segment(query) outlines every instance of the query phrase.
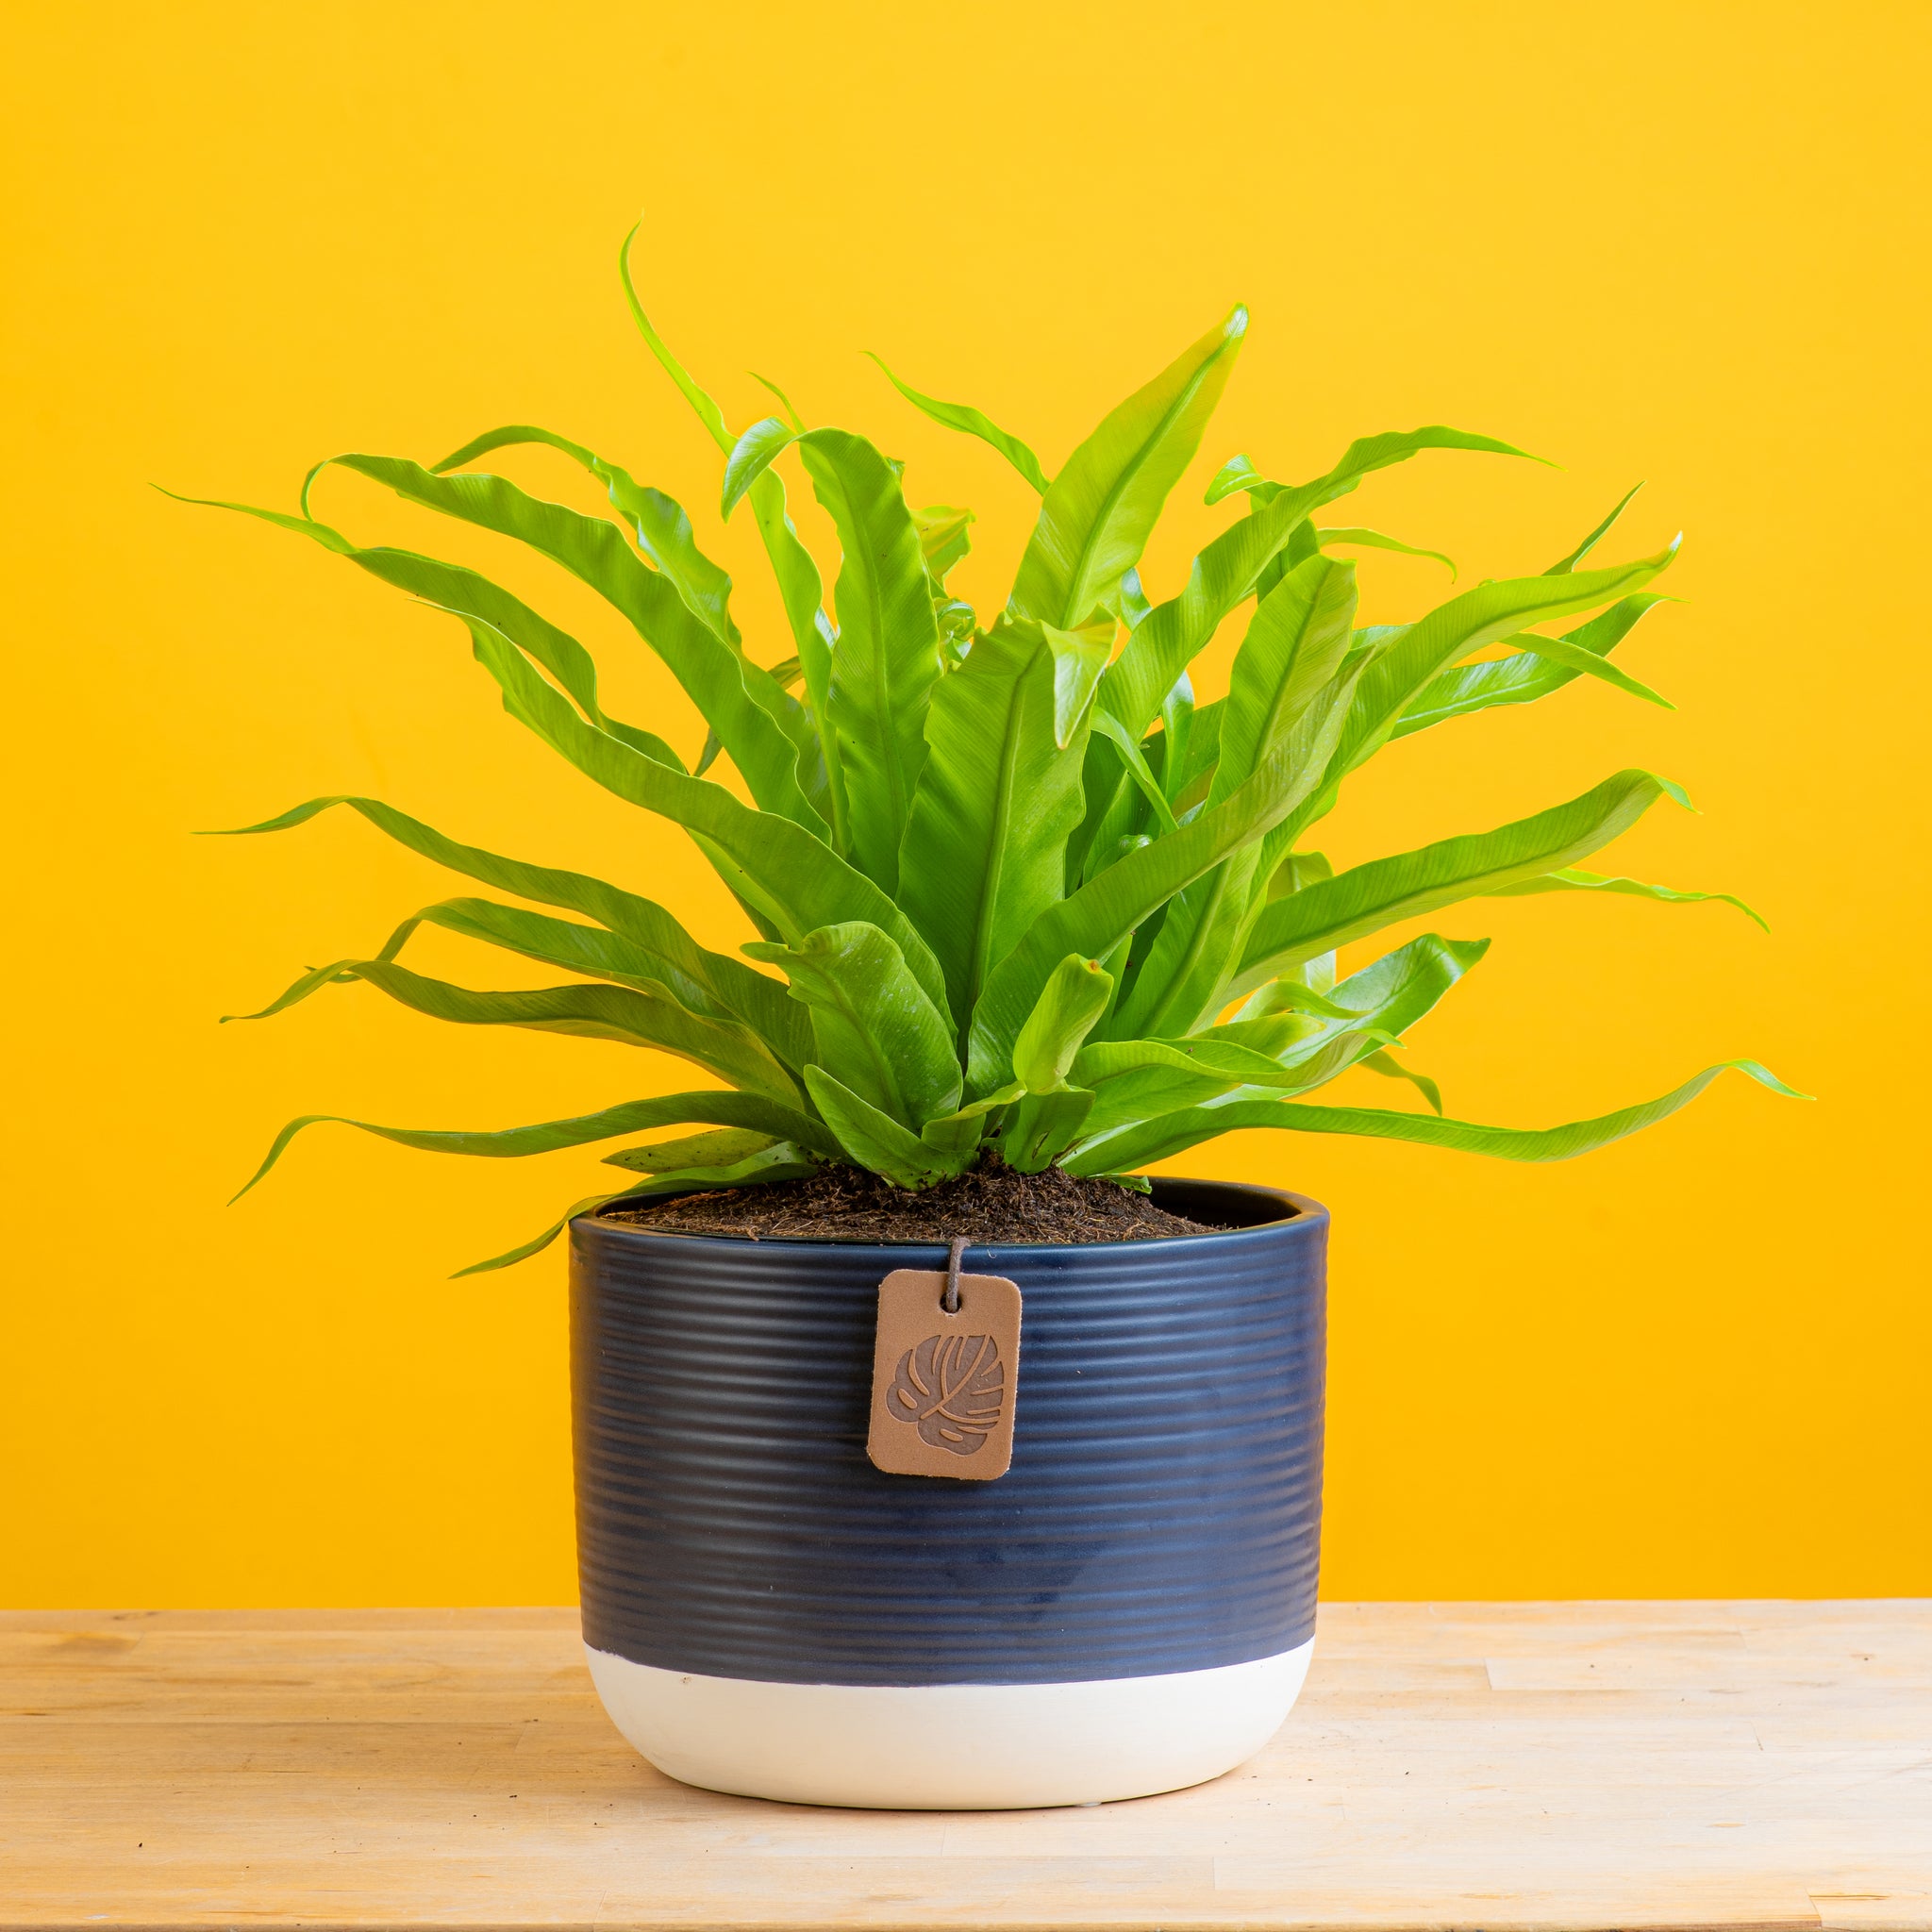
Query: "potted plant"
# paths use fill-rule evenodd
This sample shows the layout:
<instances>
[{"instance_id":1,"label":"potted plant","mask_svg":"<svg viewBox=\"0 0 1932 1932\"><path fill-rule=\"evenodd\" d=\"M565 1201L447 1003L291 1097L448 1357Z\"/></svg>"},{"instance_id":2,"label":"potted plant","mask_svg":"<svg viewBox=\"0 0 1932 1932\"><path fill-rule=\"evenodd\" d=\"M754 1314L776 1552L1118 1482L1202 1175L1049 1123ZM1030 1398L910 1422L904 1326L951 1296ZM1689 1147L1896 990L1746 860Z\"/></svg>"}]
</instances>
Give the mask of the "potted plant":
<instances>
[{"instance_id":1,"label":"potted plant","mask_svg":"<svg viewBox=\"0 0 1932 1932\"><path fill-rule=\"evenodd\" d=\"M955 1807L1063 1804L1138 1795L1215 1776L1260 1747L1296 1696L1311 1644L1320 1511L1324 1210L1276 1190L1139 1176L1138 1170L1240 1127L1372 1135L1533 1161L1570 1158L1666 1118L1723 1071L1602 1118L1535 1131L1457 1122L1398 1056L1403 1037L1482 957L1487 941L1422 935L1338 978L1337 949L1468 898L1558 891L1708 898L1579 868L1675 785L1632 769L1530 818L1336 872L1310 841L1342 784L1391 740L1591 676L1661 703L1611 660L1675 549L1606 568L1587 565L1617 510L1544 573L1465 589L1408 625L1358 626L1353 549L1407 545L1319 517L1374 472L1428 450L1524 454L1443 426L1366 437L1308 483L1275 483L1236 456L1207 492L1244 503L1172 597L1150 603L1136 571L1156 516L1195 456L1247 326L1240 308L1108 415L1050 479L1032 451L976 411L892 382L912 407L1002 451L1041 497L1005 608L986 618L947 588L972 517L908 501L899 466L865 437L782 411L737 436L649 324L624 270L636 325L724 455L722 509L753 517L781 590L791 638L748 653L721 571L677 504L586 447L528 425L493 430L434 465L353 453L312 471L295 515L249 508L458 620L509 712L593 781L691 835L733 892L754 936L737 957L702 947L663 907L615 884L466 845L374 798L319 797L245 830L286 830L339 806L502 897L458 896L412 914L376 952L308 972L257 1018L353 981L439 1019L589 1035L683 1057L707 1084L521 1128L467 1132L351 1124L411 1147L500 1158L622 1140L611 1185L484 1269L524 1259L571 1226L578 1500L586 1645L600 1694L626 1737L673 1775L730 1791L844 1805ZM352 540L310 514L310 487L329 465L538 551L599 591L669 667L708 730L694 757L604 709L591 654L529 606L471 569ZM418 974L400 957L426 923L564 971L541 991L475 991ZM586 517L477 467L494 450L542 443L602 482L614 514ZM779 461L799 466L841 539L832 597L789 518ZM1305 1097L1357 1065L1409 1081L1424 1108L1331 1107ZM1190 663L1235 612L1243 630L1225 696L1196 704Z\"/></svg>"}]
</instances>

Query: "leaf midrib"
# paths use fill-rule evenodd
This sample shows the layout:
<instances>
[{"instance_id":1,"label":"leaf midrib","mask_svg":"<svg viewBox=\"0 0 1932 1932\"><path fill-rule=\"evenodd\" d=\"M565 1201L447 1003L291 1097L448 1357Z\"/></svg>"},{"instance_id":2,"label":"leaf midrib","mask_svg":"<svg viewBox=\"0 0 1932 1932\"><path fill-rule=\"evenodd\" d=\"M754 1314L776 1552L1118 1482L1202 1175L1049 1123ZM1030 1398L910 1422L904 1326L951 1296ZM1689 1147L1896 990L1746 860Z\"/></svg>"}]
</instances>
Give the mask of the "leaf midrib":
<instances>
[{"instance_id":1,"label":"leaf midrib","mask_svg":"<svg viewBox=\"0 0 1932 1932\"><path fill-rule=\"evenodd\" d=\"M883 1093L888 1096L888 1106L882 1109L903 1124L907 1123L910 1112L888 1055L859 1013L843 985L837 978L822 974L833 996L828 1003L837 1009L863 1044Z\"/></svg>"},{"instance_id":2,"label":"leaf midrib","mask_svg":"<svg viewBox=\"0 0 1932 1932\"><path fill-rule=\"evenodd\" d=\"M1010 814L1026 676L1034 671L1045 647L1043 641L1016 672L1005 716L994 792L994 810L988 841L988 859L975 909L967 993L959 1024L959 1049L963 1061L971 1028L971 1017L990 971L989 954L999 884L1003 875L1007 825Z\"/></svg>"},{"instance_id":3,"label":"leaf midrib","mask_svg":"<svg viewBox=\"0 0 1932 1932\"><path fill-rule=\"evenodd\" d=\"M1151 1037L1164 1037L1164 1024L1170 1021L1172 1006L1198 962L1227 892L1233 858L1223 860L1213 871L1209 894L1199 914L1180 959L1158 1003L1147 1017L1143 1030Z\"/></svg>"},{"instance_id":4,"label":"leaf midrib","mask_svg":"<svg viewBox=\"0 0 1932 1932\"><path fill-rule=\"evenodd\" d=\"M1426 899L1441 891L1454 891L1458 898L1482 896L1492 879L1539 874L1553 868L1551 862L1593 833L1585 832L1553 842L1534 854L1478 874L1464 874L1409 891L1392 893L1359 908L1339 924L1328 925L1310 938L1295 940L1284 953L1272 956L1286 968L1353 939L1407 916L1422 916L1441 907L1420 908L1412 914L1390 909L1403 908L1410 899ZM1594 850L1608 840L1602 840L1588 849ZM1363 921L1375 922L1363 929Z\"/></svg>"},{"instance_id":5,"label":"leaf midrib","mask_svg":"<svg viewBox=\"0 0 1932 1932\"><path fill-rule=\"evenodd\" d=\"M1319 589L1291 643L1284 675L1277 680L1273 695L1264 706L1261 726L1249 749L1248 769L1223 787L1223 771L1218 763L1214 785L1210 790L1209 804L1220 802L1257 770L1276 740L1276 729L1302 650L1314 622L1319 604Z\"/></svg>"},{"instance_id":6,"label":"leaf midrib","mask_svg":"<svg viewBox=\"0 0 1932 1932\"><path fill-rule=\"evenodd\" d=\"M1075 608L1079 600L1075 593L1085 590L1090 564L1100 538L1131 481L1137 479L1151 455L1179 416L1191 402L1208 375L1226 351L1227 340L1224 336L1222 343L1200 366L1137 451L1131 464L1122 468L1103 498L1100 513L1089 523L1087 535L1080 547L1077 566L1070 586L1066 604L1056 626L1064 629L1074 627L1081 614Z\"/></svg>"},{"instance_id":7,"label":"leaf midrib","mask_svg":"<svg viewBox=\"0 0 1932 1932\"><path fill-rule=\"evenodd\" d=\"M863 517L841 474L832 471L858 554L846 561L858 563L862 592L870 621L873 660L869 675L882 774L886 781L892 830L902 832L909 810L909 791L906 781L902 743L895 726L893 683L887 641L881 558L874 546L872 522ZM885 841L896 868L897 838ZM893 881L881 881L890 890Z\"/></svg>"},{"instance_id":8,"label":"leaf midrib","mask_svg":"<svg viewBox=\"0 0 1932 1932\"><path fill-rule=\"evenodd\" d=\"M866 596L871 608L874 661L873 681L893 833L904 829L908 804L899 741L894 725L891 670L886 643L884 601L881 587L880 561L873 550L868 535L864 541ZM887 842L896 860L897 837ZM855 512L854 534L861 534Z\"/></svg>"}]
</instances>

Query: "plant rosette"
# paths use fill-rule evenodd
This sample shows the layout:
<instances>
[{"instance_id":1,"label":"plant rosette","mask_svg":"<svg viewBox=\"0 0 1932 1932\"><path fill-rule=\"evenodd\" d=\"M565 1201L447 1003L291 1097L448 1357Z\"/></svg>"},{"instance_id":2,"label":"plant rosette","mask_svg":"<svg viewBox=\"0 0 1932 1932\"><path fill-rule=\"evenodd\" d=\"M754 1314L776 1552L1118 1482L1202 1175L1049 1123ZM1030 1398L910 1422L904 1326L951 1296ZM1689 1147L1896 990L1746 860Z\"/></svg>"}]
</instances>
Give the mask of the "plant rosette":
<instances>
[{"instance_id":1,"label":"plant rosette","mask_svg":"<svg viewBox=\"0 0 1932 1932\"><path fill-rule=\"evenodd\" d=\"M1115 1203L1147 1167L1237 1128L1383 1137L1531 1162L1570 1158L1666 1119L1728 1068L1790 1093L1755 1060L1712 1065L1659 1097L1551 1128L1455 1120L1404 1042L1489 945L1427 930L1343 974L1341 949L1468 901L1552 891L1725 900L1583 868L1675 784L1633 768L1533 816L1336 871L1312 841L1347 781L1393 740L1593 677L1644 702L1666 702L1613 662L1675 551L1589 568L1624 503L1545 572L1465 589L1407 625L1358 625L1354 550L1439 555L1321 515L1376 472L1432 450L1523 458L1509 443L1438 425L1361 438L1310 482L1276 483L1236 456L1207 494L1242 507L1165 602L1149 602L1138 566L1162 506L1196 456L1248 326L1239 308L1106 417L1054 474L980 411L891 383L915 408L1001 451L1041 498L1005 607L987 622L948 587L974 518L908 501L900 465L864 437L782 411L735 436L638 304L625 242L619 267L637 326L723 454L722 512L745 508L774 569L790 632L781 662L753 658L683 508L582 444L528 425L487 432L435 465L356 453L315 466L293 513L225 504L307 538L458 624L509 713L593 782L693 838L756 935L732 955L703 947L667 908L617 884L459 842L382 800L328 795L242 830L283 831L338 807L491 892L425 906L374 952L309 970L254 1019L357 982L436 1019L586 1036L681 1057L708 1084L523 1127L458 1131L346 1123L412 1148L500 1159L627 1141L604 1158L624 1176L472 1273L522 1261L571 1228L578 1502L586 1639L599 1691L624 1734L671 1774L728 1791L842 1805L961 1807L1083 1803L1174 1788L1224 1773L1263 1745L1292 1702L1309 1656L1319 1535L1324 1211L1275 1191L1158 1179L1146 1208L1183 1217L1141 1239L975 1237L962 1266L949 1228L745 1240L731 1207L863 1169L909 1206L1038 1175ZM537 552L595 591L671 671L705 726L694 756L604 709L592 654L531 607L471 568L352 540L310 511L317 478L333 468ZM874 1378L885 1277L909 1271L1012 1303L1010 1334L952 1332L949 1307ZM400 958L425 924L562 971L563 984L490 991L423 975ZM613 514L586 516L478 466L495 450L539 444L604 485ZM983 1481L880 1466L876 1404L893 1402L934 1469L961 1442L1011 1457ZM833 596L788 515L784 470L796 465L838 532ZM1419 1105L1387 1109L1307 1098L1355 1068L1403 1081ZM1189 666L1230 619L1241 628L1224 696L1197 704ZM313 1114L285 1126L252 1181L269 1171Z\"/></svg>"}]
</instances>

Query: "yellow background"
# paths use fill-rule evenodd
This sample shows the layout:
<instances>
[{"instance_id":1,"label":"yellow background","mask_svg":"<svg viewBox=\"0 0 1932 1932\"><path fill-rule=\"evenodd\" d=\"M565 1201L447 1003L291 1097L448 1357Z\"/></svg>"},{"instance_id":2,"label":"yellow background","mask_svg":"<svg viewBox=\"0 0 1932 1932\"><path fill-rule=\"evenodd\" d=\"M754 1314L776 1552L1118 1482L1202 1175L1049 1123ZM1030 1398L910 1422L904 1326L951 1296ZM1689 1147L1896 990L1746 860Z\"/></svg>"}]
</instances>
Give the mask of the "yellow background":
<instances>
[{"instance_id":1,"label":"yellow background","mask_svg":"<svg viewBox=\"0 0 1932 1932\"><path fill-rule=\"evenodd\" d=\"M920 387L976 403L1058 462L1100 414L1240 298L1256 321L1220 419L1145 573L1158 598L1213 527L1199 482L1238 448L1274 475L1315 474L1357 433L1440 421L1511 439L1565 467L1426 456L1349 498L1344 515L1453 552L1469 580L1540 569L1642 477L1614 558L1689 533L1674 591L1618 658L1680 704L1669 714L1592 684L1400 744L1352 790L1326 842L1340 861L1502 823L1637 762L1682 781L1704 815L1661 807L1612 854L1617 871L1741 893L1774 923L1769 940L1728 908L1557 899L1472 904L1430 923L1496 948L1412 1045L1462 1117L1535 1125L1654 1095L1714 1058L1754 1053L1820 1099L1804 1106L1729 1080L1668 1125L1576 1164L1530 1169L1392 1145L1246 1134L1174 1164L1301 1187L1336 1211L1326 1592L1339 1597L1932 1592L1925 1207L1925 10L1879 5L259 5L15 8L6 108L8 1035L7 1291L0 1357L0 1599L18 1605L565 1601L573 1588L561 1254L480 1281L445 1280L596 1185L594 1156L462 1163L319 1129L241 1207L222 1206L284 1118L314 1108L418 1125L509 1125L688 1083L612 1044L442 1028L350 987L259 1027L213 1024L265 1001L307 963L365 950L452 882L345 815L271 841L192 840L326 791L372 791L490 848L606 874L682 908L713 943L743 938L681 836L597 792L503 716L455 628L295 538L157 496L149 483L289 507L308 461L348 447L435 458L487 425L528 420L593 444L680 497L734 572L754 652L786 655L747 518L713 539L718 457L630 331L611 261L641 208L638 275L656 318L740 427L767 409L748 368L906 458L914 498L978 508L970 591L996 603L1027 525L1026 491L991 453L916 417L856 352L874 347ZM581 588L339 476L317 508L363 541L409 541L491 567L600 648L615 712L699 741L670 685ZM1448 592L1434 565L1367 559L1369 616L1408 616ZM542 982L442 936L418 960L482 985ZM506 458L530 487L596 507L560 458ZM1358 1074L1356 1100L1402 1105L1397 1089Z\"/></svg>"}]
</instances>

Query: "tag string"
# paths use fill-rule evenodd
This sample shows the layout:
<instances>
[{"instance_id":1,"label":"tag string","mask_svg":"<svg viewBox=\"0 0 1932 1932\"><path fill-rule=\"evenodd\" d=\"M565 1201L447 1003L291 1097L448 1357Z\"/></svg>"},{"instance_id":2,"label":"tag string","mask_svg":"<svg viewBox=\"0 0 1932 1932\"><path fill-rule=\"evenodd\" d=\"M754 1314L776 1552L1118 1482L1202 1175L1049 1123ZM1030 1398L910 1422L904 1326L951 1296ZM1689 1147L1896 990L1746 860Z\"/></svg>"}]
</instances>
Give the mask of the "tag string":
<instances>
[{"instance_id":1,"label":"tag string","mask_svg":"<svg viewBox=\"0 0 1932 1932\"><path fill-rule=\"evenodd\" d=\"M966 1237L955 1237L950 1243L946 1280L941 1299L941 1309L949 1315L958 1313L960 1307L960 1274L964 1253L969 1243Z\"/></svg>"}]
</instances>

